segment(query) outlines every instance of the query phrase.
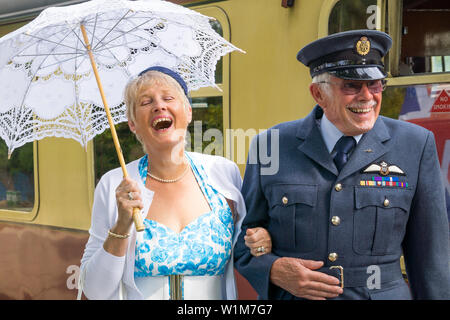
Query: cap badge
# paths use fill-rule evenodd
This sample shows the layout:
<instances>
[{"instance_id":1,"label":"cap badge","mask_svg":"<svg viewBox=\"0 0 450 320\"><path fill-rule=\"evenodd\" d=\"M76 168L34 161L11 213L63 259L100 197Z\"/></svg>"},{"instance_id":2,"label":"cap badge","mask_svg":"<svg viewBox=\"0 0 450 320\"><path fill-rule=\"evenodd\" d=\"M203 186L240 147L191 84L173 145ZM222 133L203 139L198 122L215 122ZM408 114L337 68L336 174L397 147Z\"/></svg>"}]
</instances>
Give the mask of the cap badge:
<instances>
[{"instance_id":1,"label":"cap badge","mask_svg":"<svg viewBox=\"0 0 450 320\"><path fill-rule=\"evenodd\" d=\"M370 50L371 45L370 42L367 37L363 36L357 41L356 46L356 50L359 55L364 56L368 54Z\"/></svg>"}]
</instances>

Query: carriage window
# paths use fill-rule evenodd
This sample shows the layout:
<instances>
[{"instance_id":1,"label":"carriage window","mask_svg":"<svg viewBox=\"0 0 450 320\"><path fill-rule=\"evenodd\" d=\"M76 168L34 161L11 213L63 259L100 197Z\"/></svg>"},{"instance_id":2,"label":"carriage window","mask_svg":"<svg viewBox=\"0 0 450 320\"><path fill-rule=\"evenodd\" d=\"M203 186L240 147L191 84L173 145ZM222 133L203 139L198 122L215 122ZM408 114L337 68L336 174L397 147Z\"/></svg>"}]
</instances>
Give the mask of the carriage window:
<instances>
[{"instance_id":1,"label":"carriage window","mask_svg":"<svg viewBox=\"0 0 450 320\"><path fill-rule=\"evenodd\" d=\"M223 98L224 92L219 90L211 91L201 88L195 92L195 97L192 98L192 121L188 128L187 141L186 150L213 155L224 155L224 134ZM224 56L216 63L215 78L215 83L219 85L223 84L223 70ZM211 27L221 36L224 36L223 28L219 20L210 20Z\"/></svg>"},{"instance_id":2,"label":"carriage window","mask_svg":"<svg viewBox=\"0 0 450 320\"><path fill-rule=\"evenodd\" d=\"M34 206L35 191L34 186L34 173L33 150L33 143L28 143L21 147L14 150L9 161L7 147L4 141L0 139L0 210L7 210L31 212Z\"/></svg>"},{"instance_id":3,"label":"carriage window","mask_svg":"<svg viewBox=\"0 0 450 320\"><path fill-rule=\"evenodd\" d=\"M223 156L224 152L223 148L224 144L223 137L223 114L222 97L209 97L207 98L194 98L192 101L193 120L188 128L189 134L187 137L187 150L214 155L219 155Z\"/></svg>"},{"instance_id":4,"label":"carriage window","mask_svg":"<svg viewBox=\"0 0 450 320\"><path fill-rule=\"evenodd\" d=\"M329 18L328 31L329 34L345 31L359 29L380 29L380 18L379 20L380 13L377 6L377 0L342 0L337 2L332 11Z\"/></svg>"},{"instance_id":5,"label":"carriage window","mask_svg":"<svg viewBox=\"0 0 450 320\"><path fill-rule=\"evenodd\" d=\"M4 210L19 211L28 214L33 210L35 202L34 162L33 147L33 143L28 143L14 150L8 161L8 150L4 141L0 137L0 211ZM8 24L0 26L0 37L26 24L25 22L14 24Z\"/></svg>"},{"instance_id":6,"label":"carriage window","mask_svg":"<svg viewBox=\"0 0 450 320\"><path fill-rule=\"evenodd\" d=\"M404 0L402 12L402 26L401 49L399 75L405 75L450 72L450 2L443 0L427 0L423 1L411 0Z\"/></svg>"}]
</instances>

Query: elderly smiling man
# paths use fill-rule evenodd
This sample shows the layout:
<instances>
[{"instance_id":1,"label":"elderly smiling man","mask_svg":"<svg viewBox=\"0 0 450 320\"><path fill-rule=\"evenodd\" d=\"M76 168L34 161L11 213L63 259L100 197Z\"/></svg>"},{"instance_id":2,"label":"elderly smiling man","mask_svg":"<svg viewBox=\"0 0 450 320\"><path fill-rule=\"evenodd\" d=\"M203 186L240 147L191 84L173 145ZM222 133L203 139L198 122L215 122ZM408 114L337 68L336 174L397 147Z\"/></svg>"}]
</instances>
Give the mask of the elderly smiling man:
<instances>
[{"instance_id":1,"label":"elderly smiling man","mask_svg":"<svg viewBox=\"0 0 450 320\"><path fill-rule=\"evenodd\" d=\"M248 213L243 223L243 229L259 226L267 228L272 236L272 252L255 258L243 244L251 239L251 234L241 233L235 252L236 267L249 281L263 299L412 299L448 299L450 292L449 259L449 234L444 195L434 138L431 132L419 126L379 116L386 75L381 61L391 46L392 39L382 31L356 30L334 34L311 43L298 52L298 60L309 67L313 79L310 88L311 95L318 104L306 118L280 124L257 136L252 143L250 152L255 152L277 129L279 136L279 172L273 175L261 175L262 161L247 164L242 190ZM405 259L409 285L403 280L400 263L402 253ZM268 143L268 151L273 147Z\"/></svg>"}]
</instances>

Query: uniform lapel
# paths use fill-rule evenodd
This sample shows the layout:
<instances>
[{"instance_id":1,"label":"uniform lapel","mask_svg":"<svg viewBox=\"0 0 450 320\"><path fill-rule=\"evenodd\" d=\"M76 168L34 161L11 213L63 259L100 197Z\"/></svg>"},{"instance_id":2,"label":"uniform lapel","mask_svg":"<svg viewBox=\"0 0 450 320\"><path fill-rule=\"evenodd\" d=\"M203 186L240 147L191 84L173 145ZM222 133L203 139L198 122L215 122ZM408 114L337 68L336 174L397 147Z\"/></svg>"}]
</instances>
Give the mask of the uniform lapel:
<instances>
[{"instance_id":1,"label":"uniform lapel","mask_svg":"<svg viewBox=\"0 0 450 320\"><path fill-rule=\"evenodd\" d=\"M316 122L316 118L320 118L321 109L317 106L304 120L305 122L298 128L296 136L301 142L298 149L311 159L320 165L325 169L338 176L338 171L327 149L324 141Z\"/></svg>"},{"instance_id":2,"label":"uniform lapel","mask_svg":"<svg viewBox=\"0 0 450 320\"><path fill-rule=\"evenodd\" d=\"M380 116L376 122L373 128L363 136L351 155L349 160L340 173L339 180L342 180L348 176L366 167L389 151L384 142L390 139L390 136L388 130Z\"/></svg>"}]
</instances>

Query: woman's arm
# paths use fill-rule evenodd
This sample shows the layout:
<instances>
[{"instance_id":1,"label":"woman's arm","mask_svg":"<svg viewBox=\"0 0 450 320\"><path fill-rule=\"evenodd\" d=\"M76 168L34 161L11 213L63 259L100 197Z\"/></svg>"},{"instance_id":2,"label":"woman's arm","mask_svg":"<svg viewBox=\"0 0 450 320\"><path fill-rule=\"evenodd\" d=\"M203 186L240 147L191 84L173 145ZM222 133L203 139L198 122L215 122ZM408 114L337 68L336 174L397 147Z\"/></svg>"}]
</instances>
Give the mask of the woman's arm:
<instances>
[{"instance_id":1,"label":"woman's arm","mask_svg":"<svg viewBox=\"0 0 450 320\"><path fill-rule=\"evenodd\" d=\"M122 278L125 262L125 255L128 245L128 239L122 239L108 236L108 231L121 235L127 234L131 228L132 224L132 217L129 226L126 217L129 207L135 205L141 206L134 202L141 200L128 200L128 204L123 197L128 196L126 189L122 189L130 182L122 182L114 193L112 187L111 176L101 179L95 190L91 226L89 231L90 236L81 261L81 265L80 284L81 288L88 299L118 299L120 282ZM133 192L133 197L140 199L138 193ZM133 189L129 191L137 191Z\"/></svg>"}]
</instances>

